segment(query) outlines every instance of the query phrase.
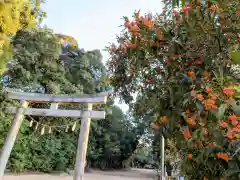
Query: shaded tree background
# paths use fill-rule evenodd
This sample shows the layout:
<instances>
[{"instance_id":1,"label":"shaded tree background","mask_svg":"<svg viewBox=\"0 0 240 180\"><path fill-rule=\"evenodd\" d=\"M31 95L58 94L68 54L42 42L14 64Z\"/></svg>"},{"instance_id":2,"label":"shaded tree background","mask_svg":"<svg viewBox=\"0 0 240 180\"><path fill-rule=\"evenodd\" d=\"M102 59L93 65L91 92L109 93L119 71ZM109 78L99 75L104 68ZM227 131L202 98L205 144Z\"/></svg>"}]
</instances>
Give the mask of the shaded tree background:
<instances>
[{"instance_id":1,"label":"shaded tree background","mask_svg":"<svg viewBox=\"0 0 240 180\"><path fill-rule=\"evenodd\" d=\"M146 14L142 16L136 11L132 18L124 17L123 33L116 37L117 44L113 43L108 48L110 56L108 63L109 70L111 74L110 81L115 90L115 94L133 107L134 112L139 119L147 115L151 116L149 121L153 120L152 126L156 131L167 130L165 134L172 144L169 149L180 152L182 172L190 179L218 179L222 178L232 180L239 179L240 175L239 160L239 118L239 78L233 74L233 66L237 74L238 69L234 64L239 64L240 56L239 34L240 6L239 1L201 1L191 0L178 2L176 1L164 1L165 5L162 14ZM159 147L158 141L159 137L156 132L154 143ZM132 96L137 94L137 98L134 102ZM173 9L176 4L179 8Z\"/></svg>"}]
</instances>

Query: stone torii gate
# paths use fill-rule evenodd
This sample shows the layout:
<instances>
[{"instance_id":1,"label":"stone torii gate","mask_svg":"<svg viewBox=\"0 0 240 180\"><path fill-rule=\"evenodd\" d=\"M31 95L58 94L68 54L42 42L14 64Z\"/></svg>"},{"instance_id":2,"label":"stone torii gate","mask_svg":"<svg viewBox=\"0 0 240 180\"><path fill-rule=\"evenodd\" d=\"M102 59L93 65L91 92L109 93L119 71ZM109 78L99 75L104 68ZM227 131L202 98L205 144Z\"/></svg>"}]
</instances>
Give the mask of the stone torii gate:
<instances>
[{"instance_id":1,"label":"stone torii gate","mask_svg":"<svg viewBox=\"0 0 240 180\"><path fill-rule=\"evenodd\" d=\"M25 115L40 116L68 117L81 118L81 126L79 135L77 151L76 155L75 170L73 180L83 180L87 149L88 143L89 131L91 119L105 119L105 111L92 111L92 104L106 104L107 96L112 92L105 92L92 96L76 96L54 95L46 94L32 93L16 92L10 89L7 89L8 94L8 98L21 101L21 107L8 107L6 112L10 113L15 114L15 118L12 122L11 128L8 134L3 147L1 151L0 158L0 180L3 180L4 172L18 133ZM68 104L75 103L82 104L86 104L87 108L83 111L79 110L66 110L58 109L58 104ZM28 103L51 103L50 109L32 108L28 108Z\"/></svg>"}]
</instances>

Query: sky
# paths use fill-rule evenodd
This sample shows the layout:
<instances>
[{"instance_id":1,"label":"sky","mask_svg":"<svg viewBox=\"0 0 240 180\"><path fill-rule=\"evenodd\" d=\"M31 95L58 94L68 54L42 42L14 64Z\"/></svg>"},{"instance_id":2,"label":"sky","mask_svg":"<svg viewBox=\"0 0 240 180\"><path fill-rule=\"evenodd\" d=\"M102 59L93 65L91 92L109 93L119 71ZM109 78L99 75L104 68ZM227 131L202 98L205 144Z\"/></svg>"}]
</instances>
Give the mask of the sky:
<instances>
[{"instance_id":1,"label":"sky","mask_svg":"<svg viewBox=\"0 0 240 180\"><path fill-rule=\"evenodd\" d=\"M120 25L122 25L124 21L121 18L125 16L131 17L135 10L139 10L140 9L143 14L149 12L153 13L160 12L162 7L161 4L161 0L94 0L87 0L83 1L79 0L47 0L47 2L42 6L43 10L47 12L47 18L44 20L43 25L47 25L47 27L53 29L55 33L59 33L71 36L75 38L78 42L79 47L87 50L100 49L103 55L103 60L105 63L108 58L108 53L102 50L111 43L109 42L114 42L116 38L116 34L120 33L121 29ZM124 104L117 104L124 110L122 111L127 111L128 107Z\"/></svg>"}]
</instances>

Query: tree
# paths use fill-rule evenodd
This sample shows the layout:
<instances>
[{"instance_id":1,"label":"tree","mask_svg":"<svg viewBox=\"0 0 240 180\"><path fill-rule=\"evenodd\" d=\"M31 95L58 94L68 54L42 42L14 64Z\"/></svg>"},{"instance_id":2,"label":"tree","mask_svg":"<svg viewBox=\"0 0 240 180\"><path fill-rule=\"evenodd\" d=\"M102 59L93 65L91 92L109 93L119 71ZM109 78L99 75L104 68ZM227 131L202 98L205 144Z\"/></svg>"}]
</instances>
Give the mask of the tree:
<instances>
[{"instance_id":1,"label":"tree","mask_svg":"<svg viewBox=\"0 0 240 180\"><path fill-rule=\"evenodd\" d=\"M41 11L40 8L41 1L39 0L25 0L27 1L18 0L8 1L4 0L6 1L1 1L0 6L1 10L0 15L1 15L0 26L0 48L1 52L0 57L0 71L1 75L4 72L7 62L10 58L11 54L11 47L9 41L9 37L13 36L17 32L21 29L30 28L35 28L38 22L41 22L41 19L45 16L46 16L45 12Z\"/></svg>"},{"instance_id":2,"label":"tree","mask_svg":"<svg viewBox=\"0 0 240 180\"><path fill-rule=\"evenodd\" d=\"M55 94L60 93L61 89L60 87L65 87L67 86L71 88L71 85L67 84L67 79L63 76L65 75L65 71L63 67L59 66L59 56L61 49L58 39L50 30L46 29L33 30L35 31L27 30L23 30L19 31L13 39L13 47L15 51L13 55L14 61L12 61L9 70L5 74L10 77L9 87L17 88L21 89L24 87L28 87L39 86L43 88L45 93L53 93Z\"/></svg>"},{"instance_id":3,"label":"tree","mask_svg":"<svg viewBox=\"0 0 240 180\"><path fill-rule=\"evenodd\" d=\"M119 45L112 44L108 49L111 57L108 63L108 67L111 74L110 83L114 86L116 94L122 97L127 103L131 103L132 95L138 93L139 97L133 105L136 114L140 117L147 114L155 114L155 120L151 127L157 130L166 129L166 136L176 142L176 148L181 152L183 163L183 170L190 179L217 179L221 178L236 179L240 178L239 157L239 122L237 116L239 116L238 102L239 94L239 82L232 72L232 68L235 63L239 64L239 29L238 24L240 20L239 1L208 1L204 4L200 1L189 1L189 4L184 4L180 11L174 10L169 18L164 18L158 14L154 15L149 14L144 17L136 11L131 22L129 17L125 17L125 32L118 37Z\"/></svg>"},{"instance_id":4,"label":"tree","mask_svg":"<svg viewBox=\"0 0 240 180\"><path fill-rule=\"evenodd\" d=\"M131 125L131 121L127 120L121 109L118 107L113 106L112 113L107 116L106 119L93 124L91 134L89 149L89 153L88 157L92 167L100 167L101 169L116 168L123 168L123 162L129 158L133 153L137 147L138 143L138 136L139 132L136 132L136 128Z\"/></svg>"}]
</instances>

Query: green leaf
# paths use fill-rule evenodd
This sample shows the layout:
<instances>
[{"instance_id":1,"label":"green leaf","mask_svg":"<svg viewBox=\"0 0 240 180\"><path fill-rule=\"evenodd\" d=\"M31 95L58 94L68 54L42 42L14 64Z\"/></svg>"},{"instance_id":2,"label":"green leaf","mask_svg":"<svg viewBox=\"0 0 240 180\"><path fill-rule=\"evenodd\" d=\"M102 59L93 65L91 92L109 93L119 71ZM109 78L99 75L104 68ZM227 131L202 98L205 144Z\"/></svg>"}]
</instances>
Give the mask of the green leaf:
<instances>
[{"instance_id":1,"label":"green leaf","mask_svg":"<svg viewBox=\"0 0 240 180\"><path fill-rule=\"evenodd\" d=\"M227 106L226 104L221 104L218 110L219 111L212 111L212 112L216 117L218 119L224 118L223 117L226 110Z\"/></svg>"},{"instance_id":2,"label":"green leaf","mask_svg":"<svg viewBox=\"0 0 240 180\"><path fill-rule=\"evenodd\" d=\"M187 105L189 103L189 99L187 98L183 100L183 106Z\"/></svg>"},{"instance_id":3,"label":"green leaf","mask_svg":"<svg viewBox=\"0 0 240 180\"><path fill-rule=\"evenodd\" d=\"M181 0L181 4L183 8L184 7L186 3L186 0Z\"/></svg>"},{"instance_id":4,"label":"green leaf","mask_svg":"<svg viewBox=\"0 0 240 180\"><path fill-rule=\"evenodd\" d=\"M238 166L234 167L236 168L229 168L226 172L228 177L229 176L234 176L232 175L236 174L240 173L240 170Z\"/></svg>"},{"instance_id":5,"label":"green leaf","mask_svg":"<svg viewBox=\"0 0 240 180\"><path fill-rule=\"evenodd\" d=\"M238 117L240 114L240 105L238 105L236 101L233 101L229 104L231 104L233 110Z\"/></svg>"},{"instance_id":6,"label":"green leaf","mask_svg":"<svg viewBox=\"0 0 240 180\"><path fill-rule=\"evenodd\" d=\"M205 109L204 108L203 104L202 104L198 102L196 102L196 108L198 109L198 113L200 116L201 112Z\"/></svg>"},{"instance_id":7,"label":"green leaf","mask_svg":"<svg viewBox=\"0 0 240 180\"><path fill-rule=\"evenodd\" d=\"M240 99L240 95L236 95L234 96L236 99Z\"/></svg>"},{"instance_id":8,"label":"green leaf","mask_svg":"<svg viewBox=\"0 0 240 180\"><path fill-rule=\"evenodd\" d=\"M230 56L232 60L235 64L240 64L240 51L232 51L231 53L230 51Z\"/></svg>"},{"instance_id":9,"label":"green leaf","mask_svg":"<svg viewBox=\"0 0 240 180\"><path fill-rule=\"evenodd\" d=\"M178 6L177 5L177 1L179 0L172 0L172 7Z\"/></svg>"}]
</instances>

